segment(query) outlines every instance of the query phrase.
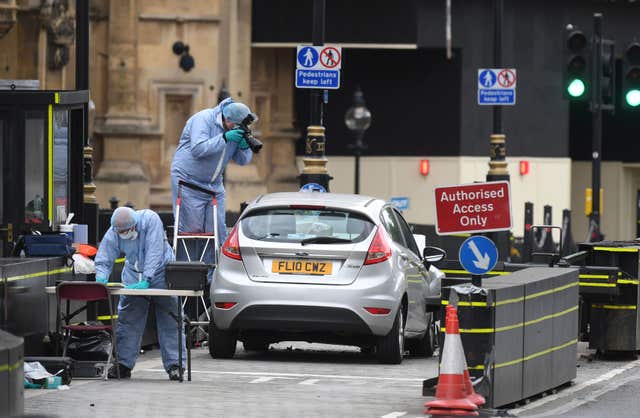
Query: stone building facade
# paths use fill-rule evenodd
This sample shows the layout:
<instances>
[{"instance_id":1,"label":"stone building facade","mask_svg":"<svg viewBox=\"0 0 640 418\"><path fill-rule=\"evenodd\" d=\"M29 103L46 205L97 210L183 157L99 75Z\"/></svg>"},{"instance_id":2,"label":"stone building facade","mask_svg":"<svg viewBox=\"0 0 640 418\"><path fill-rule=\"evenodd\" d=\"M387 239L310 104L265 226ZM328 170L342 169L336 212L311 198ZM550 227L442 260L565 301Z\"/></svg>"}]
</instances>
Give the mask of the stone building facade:
<instances>
[{"instance_id":1,"label":"stone building facade","mask_svg":"<svg viewBox=\"0 0 640 418\"><path fill-rule=\"evenodd\" d=\"M252 0L90 0L90 91L96 109L92 144L94 148L96 196L101 207L108 207L112 195L139 208L150 207L159 210L170 210L172 204L169 177L170 164L184 124L190 115L203 108L214 106L225 94L246 103L261 117L253 133L266 145L250 165L242 167L230 163L225 173L228 211L238 211L240 203L268 191L297 190L294 141L299 135L292 128L293 94L290 89L277 89L280 85L292 84L293 80L276 69L283 58L278 50L253 52L251 45ZM38 79L42 90L74 89L75 71L75 0L0 0L0 79ZM186 52L196 64L190 69L178 65ZM173 51L182 43L181 56Z\"/></svg>"}]
</instances>

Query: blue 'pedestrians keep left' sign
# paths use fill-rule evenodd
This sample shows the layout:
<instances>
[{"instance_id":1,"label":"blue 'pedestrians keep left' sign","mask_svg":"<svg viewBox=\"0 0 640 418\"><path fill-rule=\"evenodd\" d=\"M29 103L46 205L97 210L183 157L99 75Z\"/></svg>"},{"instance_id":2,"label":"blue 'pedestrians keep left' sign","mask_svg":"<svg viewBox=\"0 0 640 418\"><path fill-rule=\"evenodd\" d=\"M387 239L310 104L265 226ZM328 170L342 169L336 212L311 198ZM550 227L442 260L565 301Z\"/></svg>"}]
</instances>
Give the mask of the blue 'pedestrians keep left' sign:
<instances>
[{"instance_id":1,"label":"blue 'pedestrians keep left' sign","mask_svg":"<svg viewBox=\"0 0 640 418\"><path fill-rule=\"evenodd\" d=\"M516 70L509 68L502 68L498 69L478 69L478 105L515 105L516 101Z\"/></svg>"},{"instance_id":2,"label":"blue 'pedestrians keep left' sign","mask_svg":"<svg viewBox=\"0 0 640 418\"><path fill-rule=\"evenodd\" d=\"M490 271L494 268L498 258L498 252L496 247L492 240L484 236L478 235L467 238L460 247L459 252L459 260L463 268L470 273L478 275L484 274Z\"/></svg>"},{"instance_id":3,"label":"blue 'pedestrians keep left' sign","mask_svg":"<svg viewBox=\"0 0 640 418\"><path fill-rule=\"evenodd\" d=\"M298 88L325 89L339 89L340 85L340 70L316 70L296 69L296 80L295 87Z\"/></svg>"}]
</instances>

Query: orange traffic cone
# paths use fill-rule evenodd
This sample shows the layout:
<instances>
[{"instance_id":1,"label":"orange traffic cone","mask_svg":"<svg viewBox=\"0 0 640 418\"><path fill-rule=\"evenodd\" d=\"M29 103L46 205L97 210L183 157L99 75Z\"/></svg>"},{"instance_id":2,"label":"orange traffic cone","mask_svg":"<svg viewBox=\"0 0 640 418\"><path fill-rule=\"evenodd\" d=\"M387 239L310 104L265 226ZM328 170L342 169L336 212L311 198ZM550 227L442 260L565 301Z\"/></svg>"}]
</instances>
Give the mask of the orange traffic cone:
<instances>
[{"instance_id":1,"label":"orange traffic cone","mask_svg":"<svg viewBox=\"0 0 640 418\"><path fill-rule=\"evenodd\" d=\"M462 344L461 343L460 348L462 351L461 355L464 363L464 374L465 388L468 395L467 398L471 401L478 406L483 406L486 402L485 398L481 395L475 392L470 377Z\"/></svg>"},{"instance_id":2,"label":"orange traffic cone","mask_svg":"<svg viewBox=\"0 0 640 418\"><path fill-rule=\"evenodd\" d=\"M459 331L459 326L456 308L448 304L446 311L446 334L442 354L442 359L436 392L436 400L425 403L425 414L436 415L461 416L477 416L478 405L468 398L470 394L467 390L467 384L465 379L466 363Z\"/></svg>"}]
</instances>

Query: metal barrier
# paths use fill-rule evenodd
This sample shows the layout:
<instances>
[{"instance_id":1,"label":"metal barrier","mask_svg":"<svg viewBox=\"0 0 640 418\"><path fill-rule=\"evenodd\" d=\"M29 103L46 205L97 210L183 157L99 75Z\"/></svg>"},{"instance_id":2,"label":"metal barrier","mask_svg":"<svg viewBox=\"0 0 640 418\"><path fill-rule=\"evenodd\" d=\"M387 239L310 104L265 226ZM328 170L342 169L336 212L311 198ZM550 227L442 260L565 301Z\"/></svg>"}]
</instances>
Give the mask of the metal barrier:
<instances>
[{"instance_id":1,"label":"metal barrier","mask_svg":"<svg viewBox=\"0 0 640 418\"><path fill-rule=\"evenodd\" d=\"M529 267L513 272L493 272L494 276L483 282L482 288L459 283L469 279L449 277L443 284L441 318L444 318L444 306L450 303L457 304L460 328L466 359L471 376L480 380L475 389L486 398L488 407L497 407L510 404L565 384L576 377L575 363L577 346L578 320L578 268Z\"/></svg>"},{"instance_id":2,"label":"metal barrier","mask_svg":"<svg viewBox=\"0 0 640 418\"><path fill-rule=\"evenodd\" d=\"M23 349L23 339L15 336L7 332L0 330L0 416L16 416L24 414L24 392L23 385L24 375L23 362L24 358Z\"/></svg>"}]
</instances>

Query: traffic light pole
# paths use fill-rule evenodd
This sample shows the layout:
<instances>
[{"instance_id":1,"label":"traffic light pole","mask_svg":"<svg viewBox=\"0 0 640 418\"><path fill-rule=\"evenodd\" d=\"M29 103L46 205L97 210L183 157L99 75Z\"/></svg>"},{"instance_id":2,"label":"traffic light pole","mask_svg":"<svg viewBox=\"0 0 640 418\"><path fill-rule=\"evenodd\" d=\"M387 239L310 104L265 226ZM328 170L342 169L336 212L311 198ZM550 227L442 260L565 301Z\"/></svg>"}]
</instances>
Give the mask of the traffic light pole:
<instances>
[{"instance_id":1,"label":"traffic light pole","mask_svg":"<svg viewBox=\"0 0 640 418\"><path fill-rule=\"evenodd\" d=\"M503 133L502 120L502 107L497 105L493 107L493 133L490 137L490 153L489 170L485 181L509 181L510 177L507 169L506 154L506 137ZM502 68L502 34L504 3L504 0L494 0L494 68ZM494 241L498 249L498 259L504 261L508 260L510 247L509 240L509 231L501 232L488 233L490 238Z\"/></svg>"},{"instance_id":2,"label":"traffic light pole","mask_svg":"<svg viewBox=\"0 0 640 418\"><path fill-rule=\"evenodd\" d=\"M307 136L305 144L305 154L303 160L304 167L299 177L301 187L309 183L315 183L319 184L329 191L329 182L332 178L329 174L326 166L328 161L325 156L325 147L326 143L325 132L325 128L323 125L323 91L310 89L310 123L307 129ZM313 16L312 41L314 46L320 46L324 45L325 26L325 0L313 0Z\"/></svg>"},{"instance_id":3,"label":"traffic light pole","mask_svg":"<svg viewBox=\"0 0 640 418\"><path fill-rule=\"evenodd\" d=\"M601 177L602 132L602 85L601 87L603 65L602 58L602 13L595 13L593 17L594 28L592 42L592 75L591 86L592 138L592 205L589 226L589 242L595 242L603 240L600 227L600 199Z\"/></svg>"}]
</instances>

